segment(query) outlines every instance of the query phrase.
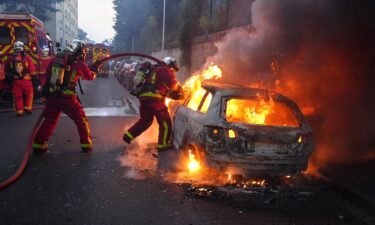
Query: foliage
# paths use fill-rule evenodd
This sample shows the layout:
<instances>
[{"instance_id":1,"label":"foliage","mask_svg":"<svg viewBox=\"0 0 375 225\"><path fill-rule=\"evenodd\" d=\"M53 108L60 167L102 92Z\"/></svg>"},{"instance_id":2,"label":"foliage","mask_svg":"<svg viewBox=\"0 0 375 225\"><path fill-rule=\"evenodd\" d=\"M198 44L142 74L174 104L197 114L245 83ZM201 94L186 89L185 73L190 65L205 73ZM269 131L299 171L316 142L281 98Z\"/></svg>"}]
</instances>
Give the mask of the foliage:
<instances>
[{"instance_id":1,"label":"foliage","mask_svg":"<svg viewBox=\"0 0 375 225\"><path fill-rule=\"evenodd\" d=\"M214 21L210 20L206 17L205 16L201 16L199 20L199 26L206 32L204 33L209 33L213 31L216 27L217 25Z\"/></svg>"},{"instance_id":2,"label":"foliage","mask_svg":"<svg viewBox=\"0 0 375 225\"><path fill-rule=\"evenodd\" d=\"M37 18L45 22L49 20L48 13L49 12L56 12L56 6L55 8L53 4L61 2L64 0L13 0L1 0L1 4L5 4L5 12L14 13L27 13L35 15Z\"/></svg>"},{"instance_id":3,"label":"foliage","mask_svg":"<svg viewBox=\"0 0 375 225\"><path fill-rule=\"evenodd\" d=\"M198 30L201 7L202 2L199 0L184 0L184 2L181 17L182 15L181 24L181 29L179 33L179 46L181 50L181 66L189 66L191 62L191 53L192 41Z\"/></svg>"},{"instance_id":4,"label":"foliage","mask_svg":"<svg viewBox=\"0 0 375 225\"><path fill-rule=\"evenodd\" d=\"M113 44L116 51L136 51L148 53L154 51L161 50L162 42L163 12L163 0L141 0L137 1L129 0L114 0L116 15L116 22L114 27L116 34ZM178 45L178 38L179 14L182 0L166 0L166 15L165 46L166 48L175 47Z\"/></svg>"},{"instance_id":5,"label":"foliage","mask_svg":"<svg viewBox=\"0 0 375 225\"><path fill-rule=\"evenodd\" d=\"M233 0L166 0L165 39L165 49L179 47L182 53L181 60L182 65L189 66L191 61L191 47L195 36L215 32L221 30L226 29L228 25L228 18L229 6ZM116 32L115 38L112 43L114 52L127 52L132 51L149 53L161 50L162 44L163 10L163 0L113 0L115 6L116 16L114 28Z\"/></svg>"},{"instance_id":6,"label":"foliage","mask_svg":"<svg viewBox=\"0 0 375 225\"><path fill-rule=\"evenodd\" d=\"M137 46L144 46L136 40L140 40L140 34L142 29L145 25L147 20L146 13L144 5L149 0L140 0L136 1L130 0L113 0L114 4L116 13L116 21L114 27L116 34L113 43L115 52L128 51L139 51Z\"/></svg>"}]
</instances>

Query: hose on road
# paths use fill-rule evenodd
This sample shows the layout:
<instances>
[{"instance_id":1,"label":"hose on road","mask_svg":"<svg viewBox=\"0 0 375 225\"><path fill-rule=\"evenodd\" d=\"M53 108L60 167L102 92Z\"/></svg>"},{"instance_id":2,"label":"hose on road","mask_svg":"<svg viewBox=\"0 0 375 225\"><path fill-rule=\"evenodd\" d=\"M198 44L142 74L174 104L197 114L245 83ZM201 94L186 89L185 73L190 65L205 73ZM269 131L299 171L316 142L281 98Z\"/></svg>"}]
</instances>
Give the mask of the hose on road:
<instances>
[{"instance_id":1,"label":"hose on road","mask_svg":"<svg viewBox=\"0 0 375 225\"><path fill-rule=\"evenodd\" d=\"M33 128L31 135L29 138L26 149L24 153L23 159L19 167L15 173L10 177L4 181L0 183L0 190L2 190L9 186L9 185L13 183L21 176L25 169L31 153L33 140L37 130L41 123L43 119L44 114L44 110L39 117ZM97 70L102 63L111 59L116 58L130 56L134 56L146 58L154 61L160 64L164 62L154 57L145 54L139 53L121 53L119 54L111 55L111 56L103 58L104 59L98 61L93 65L96 70ZM12 109L7 109L5 110L1 110L0 113L5 113L11 112L15 111ZM32 110L40 109L44 109L44 106L40 107L36 107Z\"/></svg>"},{"instance_id":2,"label":"hose on road","mask_svg":"<svg viewBox=\"0 0 375 225\"><path fill-rule=\"evenodd\" d=\"M3 113L8 113L16 111L13 109L2 109L1 111L0 109L0 114ZM46 108L43 106L37 106L39 107L34 107L33 110L40 110Z\"/></svg>"},{"instance_id":3,"label":"hose on road","mask_svg":"<svg viewBox=\"0 0 375 225\"><path fill-rule=\"evenodd\" d=\"M24 151L23 159L19 167L15 173L10 177L4 181L0 183L0 190L4 189L14 182L21 176L25 169L30 156L31 151L32 147L33 140L38 127L40 125L44 115L44 111L43 111L38 118L37 122L35 123L34 127L30 136L27 145L25 153ZM43 108L45 107L40 107Z\"/></svg>"}]
</instances>

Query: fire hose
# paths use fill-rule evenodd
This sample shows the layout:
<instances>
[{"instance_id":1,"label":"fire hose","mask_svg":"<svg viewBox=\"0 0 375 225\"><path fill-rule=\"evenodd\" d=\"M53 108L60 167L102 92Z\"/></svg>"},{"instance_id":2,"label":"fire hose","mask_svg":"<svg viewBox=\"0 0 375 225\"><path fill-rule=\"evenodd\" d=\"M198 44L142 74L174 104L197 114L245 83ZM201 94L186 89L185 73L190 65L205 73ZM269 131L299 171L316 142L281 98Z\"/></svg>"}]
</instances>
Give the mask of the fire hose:
<instances>
[{"instance_id":1,"label":"fire hose","mask_svg":"<svg viewBox=\"0 0 375 225\"><path fill-rule=\"evenodd\" d=\"M0 183L0 190L4 189L16 181L23 173L27 165L28 160L29 160L32 147L33 140L37 130L41 124L44 114L44 110L43 110L34 126L31 134L27 143L27 146L23 156L23 159L20 165L15 173L4 181ZM160 64L164 63L162 61L154 57L145 54L139 53L121 53L119 54L115 54L104 58L96 62L92 65L90 67L91 70L97 71L101 64L106 61L116 58L122 57L133 56L146 58L156 62ZM4 110L0 111L0 113L11 112L15 110L6 109L8 110ZM44 106L40 107L33 108L35 109L33 110L40 109L44 109Z\"/></svg>"},{"instance_id":2,"label":"fire hose","mask_svg":"<svg viewBox=\"0 0 375 225\"><path fill-rule=\"evenodd\" d=\"M0 114L3 113L7 113L14 112L14 109L2 109L4 110L0 110ZM34 107L33 110L40 110L46 108L43 106L37 106L39 107Z\"/></svg>"}]
</instances>

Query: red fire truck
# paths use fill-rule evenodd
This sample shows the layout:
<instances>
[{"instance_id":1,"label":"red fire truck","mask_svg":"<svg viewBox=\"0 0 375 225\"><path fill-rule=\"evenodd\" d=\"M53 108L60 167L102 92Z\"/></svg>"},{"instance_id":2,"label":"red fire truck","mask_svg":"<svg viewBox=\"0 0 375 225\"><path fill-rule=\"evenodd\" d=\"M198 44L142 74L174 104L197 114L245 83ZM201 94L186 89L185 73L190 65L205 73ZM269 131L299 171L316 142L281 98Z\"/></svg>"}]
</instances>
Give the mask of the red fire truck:
<instances>
[{"instance_id":1,"label":"red fire truck","mask_svg":"<svg viewBox=\"0 0 375 225\"><path fill-rule=\"evenodd\" d=\"M3 61L7 59L9 54L13 52L13 44L17 41L22 41L25 45L25 50L31 57L36 67L37 75L33 80L34 86L36 91L38 86L43 85L45 81L44 74L47 66L54 54L53 46L47 32L44 24L36 17L30 14L14 14L0 13L0 51L4 54Z\"/></svg>"},{"instance_id":2,"label":"red fire truck","mask_svg":"<svg viewBox=\"0 0 375 225\"><path fill-rule=\"evenodd\" d=\"M86 57L86 61L88 65L92 64L99 60L104 58L105 57L109 57L110 55L110 48L108 45L102 44L90 44L88 45L89 49L88 53ZM98 75L99 76L108 77L109 73L109 67L108 62L106 62L102 64L103 65L99 68Z\"/></svg>"}]
</instances>

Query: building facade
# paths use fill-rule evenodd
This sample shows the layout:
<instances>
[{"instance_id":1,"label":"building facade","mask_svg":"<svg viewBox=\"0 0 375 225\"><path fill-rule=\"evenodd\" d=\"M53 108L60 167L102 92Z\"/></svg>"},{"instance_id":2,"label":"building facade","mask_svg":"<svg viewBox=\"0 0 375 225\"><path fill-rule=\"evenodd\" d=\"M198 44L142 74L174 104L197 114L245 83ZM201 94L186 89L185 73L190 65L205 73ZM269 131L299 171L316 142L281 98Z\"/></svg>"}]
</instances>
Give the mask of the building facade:
<instances>
[{"instance_id":1,"label":"building facade","mask_svg":"<svg viewBox=\"0 0 375 225\"><path fill-rule=\"evenodd\" d=\"M49 13L50 20L45 23L48 32L49 32L51 40L54 41L59 42L63 48L70 42L74 39L78 39L78 0L65 0L59 3L55 3L57 11Z\"/></svg>"}]
</instances>

